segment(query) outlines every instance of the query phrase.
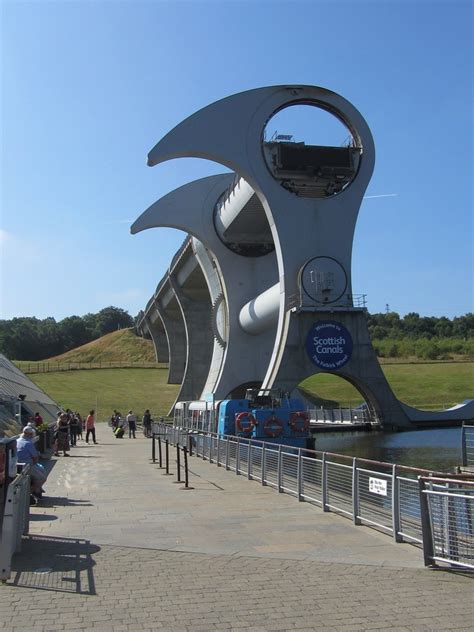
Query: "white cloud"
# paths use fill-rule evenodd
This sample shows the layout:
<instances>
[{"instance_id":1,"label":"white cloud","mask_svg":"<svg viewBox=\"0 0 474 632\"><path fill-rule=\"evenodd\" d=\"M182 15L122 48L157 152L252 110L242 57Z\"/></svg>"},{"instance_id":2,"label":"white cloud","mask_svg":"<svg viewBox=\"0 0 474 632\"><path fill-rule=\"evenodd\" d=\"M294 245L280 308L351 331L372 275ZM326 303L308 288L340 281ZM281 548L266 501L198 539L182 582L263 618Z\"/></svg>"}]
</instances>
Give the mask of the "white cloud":
<instances>
[{"instance_id":1,"label":"white cloud","mask_svg":"<svg viewBox=\"0 0 474 632\"><path fill-rule=\"evenodd\" d=\"M386 194L372 195L364 196L364 199L371 199L387 197L394 197L398 196L398 193L388 193L390 194Z\"/></svg>"}]
</instances>

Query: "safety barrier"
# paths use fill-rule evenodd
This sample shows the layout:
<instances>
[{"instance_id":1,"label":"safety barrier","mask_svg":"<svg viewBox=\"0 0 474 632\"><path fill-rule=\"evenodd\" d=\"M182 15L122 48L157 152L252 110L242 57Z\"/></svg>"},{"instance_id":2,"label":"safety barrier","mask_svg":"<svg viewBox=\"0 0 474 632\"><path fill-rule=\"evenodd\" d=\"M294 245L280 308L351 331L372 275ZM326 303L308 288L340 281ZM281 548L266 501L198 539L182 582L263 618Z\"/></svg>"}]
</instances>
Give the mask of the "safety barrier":
<instances>
[{"instance_id":1,"label":"safety barrier","mask_svg":"<svg viewBox=\"0 0 474 632\"><path fill-rule=\"evenodd\" d=\"M345 424L360 425L364 424L376 426L379 426L379 421L374 412L372 415L368 409L348 408L336 408L330 409L320 407L322 408L309 409L308 411L310 416L311 422L331 424Z\"/></svg>"},{"instance_id":2,"label":"safety barrier","mask_svg":"<svg viewBox=\"0 0 474 632\"><path fill-rule=\"evenodd\" d=\"M426 566L436 566L438 562L445 563L455 567L466 568L474 570L474 481L459 480L450 478L420 477L419 481L423 539L424 562Z\"/></svg>"},{"instance_id":3,"label":"safety barrier","mask_svg":"<svg viewBox=\"0 0 474 632\"><path fill-rule=\"evenodd\" d=\"M175 441L173 441L176 448L176 471L177 479L173 482L180 483L184 483L184 489L193 489L189 484L188 451L187 445L182 445L179 440L189 441L187 433L182 433L178 437L175 433ZM158 445L158 463L160 469L165 469L165 475L171 475L170 468L170 457L169 452L170 440L167 438L161 439L167 433L156 432L153 426L152 439L152 462L156 464L157 448ZM181 477L182 468L184 473L184 481ZM181 452L183 457L181 462Z\"/></svg>"},{"instance_id":4,"label":"safety barrier","mask_svg":"<svg viewBox=\"0 0 474 632\"><path fill-rule=\"evenodd\" d=\"M300 449L232 436L220 436L214 433L202 433L155 422L153 431L174 444L187 445L200 457L236 473L274 488L279 492L294 495L298 500L312 503L321 507L325 511L333 511L350 518L355 524L373 527L390 535L398 542L408 542L421 545L423 541L418 477L433 475L429 470L414 468L323 452Z\"/></svg>"},{"instance_id":5,"label":"safety barrier","mask_svg":"<svg viewBox=\"0 0 474 632\"><path fill-rule=\"evenodd\" d=\"M29 529L30 473L30 465L25 465L22 470L8 485L6 492L3 517L0 527L0 580L5 581L9 579L11 574L11 560L14 553L21 551L21 542L22 536L27 534Z\"/></svg>"},{"instance_id":6,"label":"safety barrier","mask_svg":"<svg viewBox=\"0 0 474 632\"><path fill-rule=\"evenodd\" d=\"M463 467L474 469L474 423L463 422L462 429L461 439L462 445L462 463Z\"/></svg>"}]
</instances>

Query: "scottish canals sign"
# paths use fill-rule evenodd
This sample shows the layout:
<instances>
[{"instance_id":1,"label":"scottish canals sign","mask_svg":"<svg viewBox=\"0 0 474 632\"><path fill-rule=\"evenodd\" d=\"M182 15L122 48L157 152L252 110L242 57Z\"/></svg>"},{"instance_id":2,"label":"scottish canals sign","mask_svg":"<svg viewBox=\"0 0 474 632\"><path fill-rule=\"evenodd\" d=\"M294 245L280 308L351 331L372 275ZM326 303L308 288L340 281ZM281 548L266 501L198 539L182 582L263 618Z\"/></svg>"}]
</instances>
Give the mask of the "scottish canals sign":
<instances>
[{"instance_id":1,"label":"scottish canals sign","mask_svg":"<svg viewBox=\"0 0 474 632\"><path fill-rule=\"evenodd\" d=\"M340 323L333 321L321 321L313 325L308 334L306 342L306 349L309 356L314 363L320 368L330 370L338 369L346 364L351 358L353 347L353 342L349 331Z\"/></svg>"}]
</instances>

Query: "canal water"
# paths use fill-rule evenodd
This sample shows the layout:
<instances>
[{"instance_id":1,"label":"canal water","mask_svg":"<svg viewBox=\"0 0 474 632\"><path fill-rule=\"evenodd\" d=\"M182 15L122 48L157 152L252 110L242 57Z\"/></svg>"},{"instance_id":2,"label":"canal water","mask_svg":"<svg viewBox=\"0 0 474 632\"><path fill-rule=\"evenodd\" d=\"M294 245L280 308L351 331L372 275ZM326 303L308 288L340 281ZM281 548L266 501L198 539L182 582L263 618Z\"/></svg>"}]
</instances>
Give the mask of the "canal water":
<instances>
[{"instance_id":1,"label":"canal water","mask_svg":"<svg viewBox=\"0 0 474 632\"><path fill-rule=\"evenodd\" d=\"M461 428L444 428L399 432L366 431L348 432L332 432L316 433L316 450L324 451L353 456L391 463L434 470L442 472L454 471L455 467L461 465Z\"/></svg>"}]
</instances>

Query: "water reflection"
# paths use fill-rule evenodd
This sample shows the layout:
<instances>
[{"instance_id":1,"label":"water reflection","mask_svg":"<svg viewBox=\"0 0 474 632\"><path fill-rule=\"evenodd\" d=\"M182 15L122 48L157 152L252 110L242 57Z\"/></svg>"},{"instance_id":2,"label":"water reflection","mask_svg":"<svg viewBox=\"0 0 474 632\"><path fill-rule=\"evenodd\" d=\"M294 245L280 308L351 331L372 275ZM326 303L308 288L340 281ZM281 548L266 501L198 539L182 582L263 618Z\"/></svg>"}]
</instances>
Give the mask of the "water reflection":
<instances>
[{"instance_id":1,"label":"water reflection","mask_svg":"<svg viewBox=\"0 0 474 632\"><path fill-rule=\"evenodd\" d=\"M381 461L406 465L440 471L451 471L461 464L461 428L442 428L392 433L376 431L368 432L351 432L317 433L316 438L316 449Z\"/></svg>"}]
</instances>

